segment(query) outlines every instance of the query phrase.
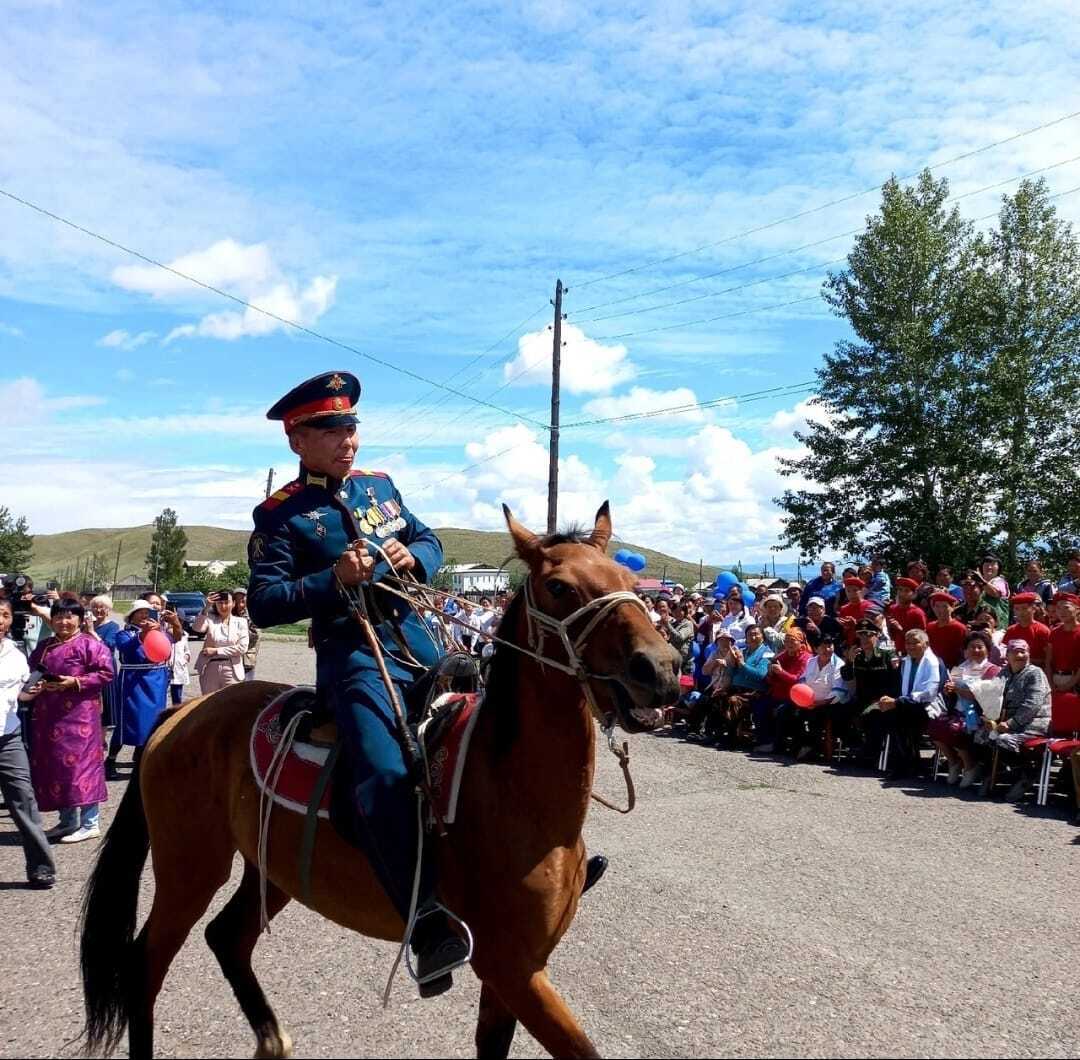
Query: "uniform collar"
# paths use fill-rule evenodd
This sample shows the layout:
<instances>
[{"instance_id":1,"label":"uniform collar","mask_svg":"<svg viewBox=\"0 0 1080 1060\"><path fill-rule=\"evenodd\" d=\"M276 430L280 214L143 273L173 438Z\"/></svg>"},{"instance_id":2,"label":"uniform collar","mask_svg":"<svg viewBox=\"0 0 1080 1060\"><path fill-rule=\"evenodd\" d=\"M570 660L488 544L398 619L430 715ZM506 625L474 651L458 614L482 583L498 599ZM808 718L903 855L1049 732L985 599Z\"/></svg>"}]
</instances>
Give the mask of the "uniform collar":
<instances>
[{"instance_id":1,"label":"uniform collar","mask_svg":"<svg viewBox=\"0 0 1080 1060\"><path fill-rule=\"evenodd\" d=\"M299 477L300 482L306 487L318 487L326 490L331 493L335 493L342 487L342 480L324 473L316 472L309 469L301 463Z\"/></svg>"}]
</instances>

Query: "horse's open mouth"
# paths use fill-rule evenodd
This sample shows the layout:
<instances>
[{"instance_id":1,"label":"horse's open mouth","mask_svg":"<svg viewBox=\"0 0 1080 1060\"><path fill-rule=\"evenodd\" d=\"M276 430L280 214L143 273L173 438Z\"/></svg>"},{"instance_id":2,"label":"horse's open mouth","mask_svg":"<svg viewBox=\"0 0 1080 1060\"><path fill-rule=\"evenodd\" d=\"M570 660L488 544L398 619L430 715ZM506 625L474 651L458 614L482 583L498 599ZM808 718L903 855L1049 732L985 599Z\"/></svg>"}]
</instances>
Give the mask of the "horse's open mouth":
<instances>
[{"instance_id":1,"label":"horse's open mouth","mask_svg":"<svg viewBox=\"0 0 1080 1060\"><path fill-rule=\"evenodd\" d=\"M612 681L615 701L621 727L629 733L651 731L659 726L663 718L663 711L658 708L637 705L628 690L622 682L616 679Z\"/></svg>"}]
</instances>

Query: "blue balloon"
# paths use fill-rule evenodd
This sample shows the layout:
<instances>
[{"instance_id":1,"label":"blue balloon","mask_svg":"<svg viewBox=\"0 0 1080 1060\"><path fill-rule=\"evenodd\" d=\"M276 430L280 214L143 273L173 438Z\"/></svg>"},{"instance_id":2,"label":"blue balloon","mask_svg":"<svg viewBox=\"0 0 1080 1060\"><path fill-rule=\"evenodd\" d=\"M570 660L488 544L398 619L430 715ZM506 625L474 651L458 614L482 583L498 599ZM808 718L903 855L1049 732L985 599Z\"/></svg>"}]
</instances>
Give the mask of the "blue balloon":
<instances>
[{"instance_id":1,"label":"blue balloon","mask_svg":"<svg viewBox=\"0 0 1080 1060\"><path fill-rule=\"evenodd\" d=\"M742 588L742 600L745 607L752 607L756 600L754 592L748 588Z\"/></svg>"},{"instance_id":2,"label":"blue balloon","mask_svg":"<svg viewBox=\"0 0 1080 1060\"><path fill-rule=\"evenodd\" d=\"M726 596L732 587L739 583L735 574L729 571L722 571L716 578L715 587L717 594Z\"/></svg>"},{"instance_id":3,"label":"blue balloon","mask_svg":"<svg viewBox=\"0 0 1080 1060\"><path fill-rule=\"evenodd\" d=\"M622 565L626 565L628 558L631 554L628 549L623 548L616 551L613 557L614 561Z\"/></svg>"},{"instance_id":4,"label":"blue balloon","mask_svg":"<svg viewBox=\"0 0 1080 1060\"><path fill-rule=\"evenodd\" d=\"M645 568L647 564L647 560L643 555L635 553L630 553L627 559L626 564L631 571L639 572Z\"/></svg>"}]
</instances>

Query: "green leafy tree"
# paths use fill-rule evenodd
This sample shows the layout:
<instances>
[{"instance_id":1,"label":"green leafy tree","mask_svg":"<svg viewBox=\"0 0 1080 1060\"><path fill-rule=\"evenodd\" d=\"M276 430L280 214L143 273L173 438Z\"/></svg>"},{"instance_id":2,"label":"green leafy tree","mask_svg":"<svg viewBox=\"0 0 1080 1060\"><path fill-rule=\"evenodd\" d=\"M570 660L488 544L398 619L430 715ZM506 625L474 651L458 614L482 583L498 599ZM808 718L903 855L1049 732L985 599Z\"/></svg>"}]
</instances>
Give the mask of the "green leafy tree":
<instances>
[{"instance_id":1,"label":"green leafy tree","mask_svg":"<svg viewBox=\"0 0 1080 1060\"><path fill-rule=\"evenodd\" d=\"M437 571L431 581L431 586L436 589L448 593L453 591L453 580L451 568L457 565L457 560L450 558Z\"/></svg>"},{"instance_id":2,"label":"green leafy tree","mask_svg":"<svg viewBox=\"0 0 1080 1060\"><path fill-rule=\"evenodd\" d=\"M167 507L154 521L154 530L149 551L146 557L146 570L155 587L166 586L174 583L182 576L187 540L185 532L177 524L177 513Z\"/></svg>"},{"instance_id":3,"label":"green leafy tree","mask_svg":"<svg viewBox=\"0 0 1080 1060\"><path fill-rule=\"evenodd\" d=\"M851 557L878 551L894 566L917 554L932 562L966 563L985 542L987 507L982 441L986 426L971 414L985 387L979 372L980 351L972 335L971 289L975 281L976 251L970 226L945 206L949 185L924 172L914 186L903 187L894 179L884 185L880 210L856 239L845 269L828 278L822 295L835 312L848 321L856 338L839 342L818 371L818 398L827 422L811 424L796 436L808 449L804 457L781 461L781 473L804 480L777 500L786 513L782 546L814 558L829 550Z\"/></svg>"},{"instance_id":4,"label":"green leafy tree","mask_svg":"<svg viewBox=\"0 0 1080 1060\"><path fill-rule=\"evenodd\" d=\"M24 573L31 562L33 548L33 537L29 532L29 526L25 517L14 518L7 507L0 506L0 573Z\"/></svg>"},{"instance_id":5,"label":"green leafy tree","mask_svg":"<svg viewBox=\"0 0 1080 1060\"><path fill-rule=\"evenodd\" d=\"M984 344L989 367L983 420L988 461L994 463L996 502L990 533L999 540L1005 568L1015 570L1022 555L1037 550L1054 554L1053 540L1080 534L1080 421L1076 409L1076 395L1080 390L1080 243L1069 225L1058 217L1044 180L1022 182L1013 197L1005 197L997 230L978 244L981 261L978 289L983 330L979 340Z\"/></svg>"},{"instance_id":6,"label":"green leafy tree","mask_svg":"<svg viewBox=\"0 0 1080 1060\"><path fill-rule=\"evenodd\" d=\"M183 568L179 576L162 585L165 591L200 592L206 593L236 588L241 585L246 586L250 579L250 570L246 563L240 562L229 567L219 574L212 574L205 567Z\"/></svg>"}]
</instances>

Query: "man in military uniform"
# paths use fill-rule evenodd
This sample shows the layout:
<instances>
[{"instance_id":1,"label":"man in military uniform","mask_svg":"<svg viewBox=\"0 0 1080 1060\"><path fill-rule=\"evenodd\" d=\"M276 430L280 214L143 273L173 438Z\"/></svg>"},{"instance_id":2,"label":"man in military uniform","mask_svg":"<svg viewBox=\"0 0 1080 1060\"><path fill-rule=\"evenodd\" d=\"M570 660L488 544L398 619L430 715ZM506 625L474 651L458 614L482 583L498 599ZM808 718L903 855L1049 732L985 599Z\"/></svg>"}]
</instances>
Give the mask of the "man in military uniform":
<instances>
[{"instance_id":1,"label":"man in military uniform","mask_svg":"<svg viewBox=\"0 0 1080 1060\"><path fill-rule=\"evenodd\" d=\"M410 512L386 473L351 469L358 448L356 405L361 389L358 379L346 371L318 375L293 389L267 412L268 419L282 421L292 450L300 457L300 475L254 509L255 530L249 541L249 615L262 628L311 618L319 692L331 702L345 745L358 829L356 839L403 919L408 917L417 845L415 790L404 759L389 693L345 591L363 593L390 675L400 691L438 659L439 651L424 623L406 602L377 587L392 566L427 582L442 564L442 547L436 535ZM449 970L465 958L466 948L440 911L422 917L413 936L421 996L433 996L451 987ZM420 895L421 908L433 899L432 859L425 858Z\"/></svg>"}]
</instances>

